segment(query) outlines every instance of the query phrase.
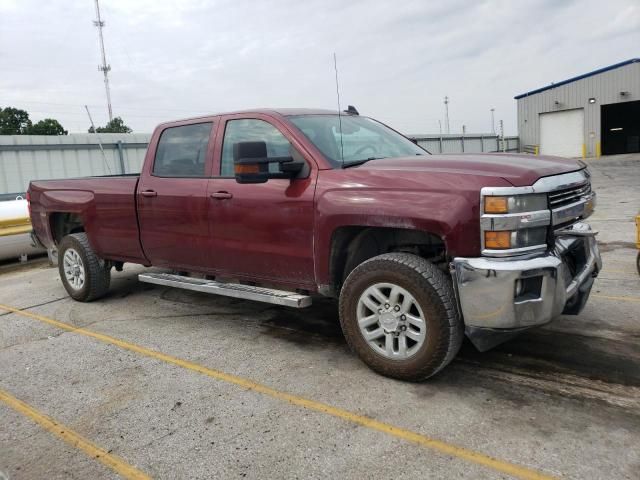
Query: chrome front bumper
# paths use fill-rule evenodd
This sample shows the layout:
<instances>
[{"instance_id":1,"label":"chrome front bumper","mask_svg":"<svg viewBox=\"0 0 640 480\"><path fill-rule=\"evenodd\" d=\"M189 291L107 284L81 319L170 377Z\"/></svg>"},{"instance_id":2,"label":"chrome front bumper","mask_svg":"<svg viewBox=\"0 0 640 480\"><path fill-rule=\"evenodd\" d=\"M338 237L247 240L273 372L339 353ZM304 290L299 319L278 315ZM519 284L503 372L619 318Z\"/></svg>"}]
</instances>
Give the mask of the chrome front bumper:
<instances>
[{"instance_id":1,"label":"chrome front bumper","mask_svg":"<svg viewBox=\"0 0 640 480\"><path fill-rule=\"evenodd\" d=\"M478 330L512 333L522 329L545 324L562 313L577 314L583 307L589 295L594 278L601 269L602 263L595 236L589 225L585 223L576 223L572 227L558 231L554 248L547 252L524 258L519 257L501 258L453 258L452 270L460 307L467 333L472 340Z\"/></svg>"}]
</instances>

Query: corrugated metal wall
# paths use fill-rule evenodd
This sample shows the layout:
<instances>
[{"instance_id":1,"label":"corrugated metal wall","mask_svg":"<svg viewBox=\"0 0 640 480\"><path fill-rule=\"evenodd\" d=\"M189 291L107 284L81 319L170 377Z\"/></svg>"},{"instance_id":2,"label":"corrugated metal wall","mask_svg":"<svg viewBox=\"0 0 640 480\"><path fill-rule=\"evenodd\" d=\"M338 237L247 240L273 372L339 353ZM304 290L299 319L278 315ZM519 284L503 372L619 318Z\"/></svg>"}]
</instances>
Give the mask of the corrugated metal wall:
<instances>
[{"instance_id":1,"label":"corrugated metal wall","mask_svg":"<svg viewBox=\"0 0 640 480\"><path fill-rule=\"evenodd\" d=\"M585 122L584 133L586 154L589 158L597 155L597 145L601 140L601 123L600 114L602 105L640 100L640 63L636 62L591 76L560 86L521 98L517 100L518 124L518 132L522 149L527 145L540 145L540 125L539 114L563 110L584 109L584 116ZM620 96L622 91L630 92L628 96ZM590 104L588 98L595 98L597 102Z\"/></svg>"},{"instance_id":2,"label":"corrugated metal wall","mask_svg":"<svg viewBox=\"0 0 640 480\"><path fill-rule=\"evenodd\" d=\"M150 134L73 134L64 136L32 136L26 135L0 136L0 200L11 198L26 191L29 181L39 179L64 178L129 173L138 173L142 166ZM499 137L490 135L415 135L417 142L431 153L474 153L502 151L502 144ZM518 137L505 137L505 151L518 151ZM100 148L99 141L103 145L104 156Z\"/></svg>"},{"instance_id":3,"label":"corrugated metal wall","mask_svg":"<svg viewBox=\"0 0 640 480\"><path fill-rule=\"evenodd\" d=\"M503 151L502 142L498 136L488 134L483 135L472 134L463 136L457 135L411 135L410 138L417 140L418 144L433 154L448 153L482 153ZM518 137L504 137L504 151L519 151L519 146Z\"/></svg>"},{"instance_id":4,"label":"corrugated metal wall","mask_svg":"<svg viewBox=\"0 0 640 480\"><path fill-rule=\"evenodd\" d=\"M150 134L71 134L63 136L42 136L22 135L0 136L0 195L26 192L29 181L37 179L64 178L98 175L103 175L140 172ZM102 144L104 156L98 144Z\"/></svg>"}]
</instances>

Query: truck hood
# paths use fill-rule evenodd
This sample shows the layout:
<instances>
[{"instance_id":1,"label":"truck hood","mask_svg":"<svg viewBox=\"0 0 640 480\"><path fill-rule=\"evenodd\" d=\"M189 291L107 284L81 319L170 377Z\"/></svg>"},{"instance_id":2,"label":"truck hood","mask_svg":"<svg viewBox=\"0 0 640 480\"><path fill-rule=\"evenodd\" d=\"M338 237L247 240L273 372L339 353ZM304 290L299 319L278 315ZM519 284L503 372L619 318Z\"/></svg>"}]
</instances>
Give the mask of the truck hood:
<instances>
[{"instance_id":1,"label":"truck hood","mask_svg":"<svg viewBox=\"0 0 640 480\"><path fill-rule=\"evenodd\" d=\"M373 160L355 168L359 170L387 170L392 171L439 172L503 178L514 186L524 186L531 185L537 180L542 177L566 173L584 168L584 164L575 159L546 156L537 156L522 154L490 153L486 154L464 154L430 155Z\"/></svg>"}]
</instances>

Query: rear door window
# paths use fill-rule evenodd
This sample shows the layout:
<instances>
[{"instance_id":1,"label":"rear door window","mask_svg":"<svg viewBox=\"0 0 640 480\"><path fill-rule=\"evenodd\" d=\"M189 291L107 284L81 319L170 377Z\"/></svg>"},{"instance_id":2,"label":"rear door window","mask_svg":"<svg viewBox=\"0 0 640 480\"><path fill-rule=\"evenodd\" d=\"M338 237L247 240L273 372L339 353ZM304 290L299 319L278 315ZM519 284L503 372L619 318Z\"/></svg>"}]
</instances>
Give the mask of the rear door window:
<instances>
[{"instance_id":1,"label":"rear door window","mask_svg":"<svg viewBox=\"0 0 640 480\"><path fill-rule=\"evenodd\" d=\"M165 177L204 177L208 146L213 122L172 127L164 130L159 140L156 152L153 169L153 175Z\"/></svg>"}]
</instances>

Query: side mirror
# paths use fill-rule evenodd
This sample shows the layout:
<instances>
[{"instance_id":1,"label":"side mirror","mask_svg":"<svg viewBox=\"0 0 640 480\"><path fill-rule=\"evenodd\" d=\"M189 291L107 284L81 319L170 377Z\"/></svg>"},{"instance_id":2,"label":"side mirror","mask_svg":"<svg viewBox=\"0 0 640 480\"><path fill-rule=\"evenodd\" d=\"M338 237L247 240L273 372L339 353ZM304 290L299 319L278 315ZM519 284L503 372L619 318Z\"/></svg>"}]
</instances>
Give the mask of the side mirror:
<instances>
[{"instance_id":1,"label":"side mirror","mask_svg":"<svg viewBox=\"0 0 640 480\"><path fill-rule=\"evenodd\" d=\"M234 171L237 183L264 183L270 179L290 179L295 177L304 167L304 162L295 162L292 156L280 157L268 157L266 145L265 141L256 141L252 142L238 142L233 145ZM269 172L269 165L273 163L278 163L280 167L278 172Z\"/></svg>"}]
</instances>

